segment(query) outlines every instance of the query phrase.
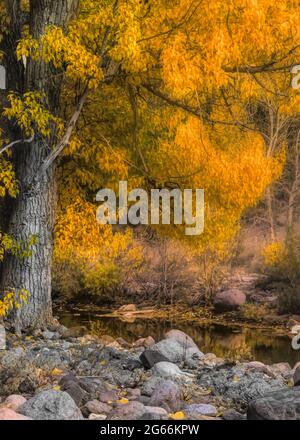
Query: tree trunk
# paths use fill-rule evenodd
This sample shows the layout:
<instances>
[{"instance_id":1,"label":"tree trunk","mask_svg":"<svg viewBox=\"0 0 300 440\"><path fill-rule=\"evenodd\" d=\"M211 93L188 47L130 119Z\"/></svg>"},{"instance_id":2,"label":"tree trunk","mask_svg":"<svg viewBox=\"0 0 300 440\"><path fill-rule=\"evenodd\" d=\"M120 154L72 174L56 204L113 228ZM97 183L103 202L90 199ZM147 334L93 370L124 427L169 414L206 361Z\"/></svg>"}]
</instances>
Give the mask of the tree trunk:
<instances>
[{"instance_id":1,"label":"tree trunk","mask_svg":"<svg viewBox=\"0 0 300 440\"><path fill-rule=\"evenodd\" d=\"M272 191L270 187L268 187L266 195L267 204L268 216L270 232L270 238L272 242L275 242L276 240L275 224L274 220L273 203L273 196Z\"/></svg>"},{"instance_id":2,"label":"tree trunk","mask_svg":"<svg viewBox=\"0 0 300 440\"><path fill-rule=\"evenodd\" d=\"M28 290L30 296L27 304L15 313L15 325L18 330L40 327L45 327L52 320L51 291L51 267L56 200L55 165L51 166L37 182L35 178L38 174L44 161L50 152L53 141L53 135L46 139L37 134L31 144L21 145L17 148L15 156L16 174L19 181L20 191L18 198L14 201L8 231L11 236L25 243L32 236L37 236L37 243L34 245L32 255L22 260L10 255L4 262L2 277L2 289ZM64 28L76 12L80 0L30 0L29 32L37 39L43 34L49 25L56 25ZM61 88L61 78L57 79L57 72L51 65L38 61L29 60L24 75L24 91L42 91L45 95L45 103L52 113L58 114ZM10 90L16 90L18 86L11 78L9 86ZM19 20L15 13L11 20ZM13 40L11 34L9 40Z\"/></svg>"}]
</instances>

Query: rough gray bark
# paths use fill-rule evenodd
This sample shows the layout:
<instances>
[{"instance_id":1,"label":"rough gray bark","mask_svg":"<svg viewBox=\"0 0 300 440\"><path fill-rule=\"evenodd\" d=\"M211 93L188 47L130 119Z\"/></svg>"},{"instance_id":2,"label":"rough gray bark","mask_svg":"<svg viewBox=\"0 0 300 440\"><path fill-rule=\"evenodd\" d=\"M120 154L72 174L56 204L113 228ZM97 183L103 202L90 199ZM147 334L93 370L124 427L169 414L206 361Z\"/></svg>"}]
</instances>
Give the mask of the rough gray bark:
<instances>
[{"instance_id":1,"label":"rough gray bark","mask_svg":"<svg viewBox=\"0 0 300 440\"><path fill-rule=\"evenodd\" d=\"M32 235L37 236L37 243L33 249L33 253L31 257L21 261L10 255L4 262L2 277L2 289L23 289L29 290L29 301L16 314L15 324L18 330L45 326L52 320L51 291L51 267L56 199L55 164L51 165L45 174L36 179L44 161L49 154L54 140L52 135L47 140L36 134L34 141L29 144L18 146L15 151L16 174L20 184L20 194L13 204L8 231L10 235L25 242ZM38 61L29 60L22 81L19 75L9 74L9 90L31 90L44 91L46 104L53 114L58 114L61 88L61 80L52 66ZM64 28L77 11L79 0L30 0L30 8L29 25L31 34L36 38L43 34L49 25L56 25ZM8 38L8 44L13 51L19 37L18 24L19 17L17 12L19 5L18 1L9 1L9 9L12 19L11 32ZM13 56L8 50L8 71ZM19 66L17 72L24 70Z\"/></svg>"}]
</instances>

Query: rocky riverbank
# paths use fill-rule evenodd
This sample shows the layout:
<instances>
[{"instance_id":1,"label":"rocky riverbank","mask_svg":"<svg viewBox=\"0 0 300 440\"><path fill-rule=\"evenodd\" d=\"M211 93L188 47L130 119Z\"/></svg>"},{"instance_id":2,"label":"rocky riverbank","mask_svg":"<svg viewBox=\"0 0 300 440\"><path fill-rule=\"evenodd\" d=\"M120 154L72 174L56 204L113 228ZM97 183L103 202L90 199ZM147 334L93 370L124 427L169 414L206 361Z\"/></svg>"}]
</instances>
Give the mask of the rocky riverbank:
<instances>
[{"instance_id":1,"label":"rocky riverbank","mask_svg":"<svg viewBox=\"0 0 300 440\"><path fill-rule=\"evenodd\" d=\"M0 351L0 419L73 420L83 419L98 420L193 420L300 419L300 365L292 366L286 363L268 366L258 362L229 362L210 353L203 353L189 336L178 330L170 330L162 340L157 342L150 336L131 344L120 338L116 340L108 336L96 337L84 334L84 328L68 329L58 324L48 330L31 337L20 338L11 334L7 334L7 350Z\"/></svg>"}]
</instances>

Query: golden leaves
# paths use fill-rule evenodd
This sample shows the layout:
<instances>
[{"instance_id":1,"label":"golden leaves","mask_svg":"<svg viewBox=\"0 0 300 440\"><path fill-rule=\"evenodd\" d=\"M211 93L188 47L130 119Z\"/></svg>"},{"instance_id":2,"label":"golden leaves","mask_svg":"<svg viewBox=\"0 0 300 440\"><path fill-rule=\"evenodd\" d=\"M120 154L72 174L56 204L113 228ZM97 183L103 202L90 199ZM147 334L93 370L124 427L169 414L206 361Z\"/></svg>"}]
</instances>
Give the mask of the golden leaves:
<instances>
[{"instance_id":1,"label":"golden leaves","mask_svg":"<svg viewBox=\"0 0 300 440\"><path fill-rule=\"evenodd\" d=\"M186 416L184 412L183 411L179 411L179 412L169 414L169 418L172 420L186 420Z\"/></svg>"},{"instance_id":2,"label":"golden leaves","mask_svg":"<svg viewBox=\"0 0 300 440\"><path fill-rule=\"evenodd\" d=\"M3 297L0 301L0 317L5 317L9 312L15 308L15 309L19 309L22 305L27 303L29 296L29 292L24 289L20 289L22 290L17 290L6 292L5 292Z\"/></svg>"},{"instance_id":3,"label":"golden leaves","mask_svg":"<svg viewBox=\"0 0 300 440\"><path fill-rule=\"evenodd\" d=\"M63 125L61 121L47 110L44 103L45 98L41 92L28 92L21 96L11 92L8 96L8 99L10 106L3 110L3 115L10 120L15 120L26 136L31 136L38 133L46 137L50 136L53 130L53 126L55 126L59 133L62 129Z\"/></svg>"}]
</instances>

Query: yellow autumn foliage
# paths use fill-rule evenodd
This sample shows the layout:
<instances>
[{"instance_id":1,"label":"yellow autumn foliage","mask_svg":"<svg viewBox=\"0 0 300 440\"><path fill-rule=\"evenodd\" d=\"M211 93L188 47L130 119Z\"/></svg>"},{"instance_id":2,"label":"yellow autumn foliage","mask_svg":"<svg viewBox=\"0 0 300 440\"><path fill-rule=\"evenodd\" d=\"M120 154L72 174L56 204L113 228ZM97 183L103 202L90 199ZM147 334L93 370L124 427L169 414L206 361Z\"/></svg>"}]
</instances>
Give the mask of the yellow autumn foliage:
<instances>
[{"instance_id":1,"label":"yellow autumn foliage","mask_svg":"<svg viewBox=\"0 0 300 440\"><path fill-rule=\"evenodd\" d=\"M127 271L137 270L142 260L142 251L139 245L133 242L132 230L128 229L124 232L114 232L111 226L98 225L95 216L95 206L78 197L64 209L59 212L56 227L54 261L54 279L62 293L68 294L72 293L72 289L78 289L78 294L85 290L91 294L97 294L105 290L109 291L116 287L122 275L121 266ZM56 271L63 267L68 268L65 272ZM77 286L74 277L81 278Z\"/></svg>"},{"instance_id":2,"label":"yellow autumn foliage","mask_svg":"<svg viewBox=\"0 0 300 440\"><path fill-rule=\"evenodd\" d=\"M34 38L25 26L17 50L18 60L41 60L52 65L62 76L63 88L60 119L50 113L41 94L31 91L22 96L9 94L9 107L2 114L11 121L15 120L24 134L29 136L36 132L47 138L55 125L59 137L72 114L82 91L88 89L89 93L83 114L63 155L59 170L60 200L56 230L54 271L71 267L81 275L83 289L97 292L98 286L114 286L119 277L119 260L128 258L128 265L133 271L139 267L141 252L131 230L121 231L98 225L95 218L94 194L102 187L115 188L118 180L128 179L130 187L142 186L148 189L172 183L180 188L205 188L205 233L191 243L199 254L207 250L223 253L239 228L241 218L248 209L258 203L269 186L281 175L285 161L287 139L280 140L274 151L269 155L267 136L251 118L253 109L259 105L274 110L282 119L299 114L299 94L291 89L288 67L298 62L300 51L300 12L298 2L266 0L234 0L227 2L220 0L158 0L154 2L135 0L86 0L80 2L79 15L64 29L50 25L44 34ZM8 160L0 157L0 196L16 193L12 169ZM57 272L54 277L61 277L62 290L68 290L69 280ZM169 228L168 233L183 238L182 231ZM23 7L28 8L26 0Z\"/></svg>"}]
</instances>

